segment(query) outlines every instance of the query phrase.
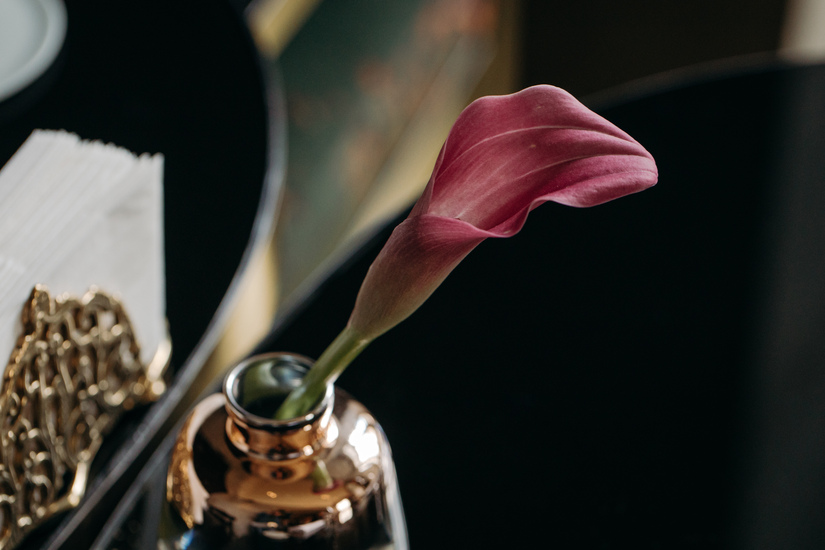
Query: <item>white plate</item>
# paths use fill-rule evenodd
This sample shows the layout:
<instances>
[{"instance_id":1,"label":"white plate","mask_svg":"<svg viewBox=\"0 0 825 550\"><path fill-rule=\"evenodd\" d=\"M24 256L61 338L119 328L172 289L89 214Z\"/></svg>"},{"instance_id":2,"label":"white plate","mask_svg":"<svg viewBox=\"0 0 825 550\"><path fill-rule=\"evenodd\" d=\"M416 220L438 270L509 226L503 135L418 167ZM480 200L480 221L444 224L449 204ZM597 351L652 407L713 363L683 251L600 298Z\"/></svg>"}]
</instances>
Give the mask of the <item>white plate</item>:
<instances>
[{"instance_id":1,"label":"white plate","mask_svg":"<svg viewBox=\"0 0 825 550\"><path fill-rule=\"evenodd\" d=\"M65 38L67 21L65 5L62 0L0 0L0 102L20 91L36 80L53 63L59 52Z\"/></svg>"}]
</instances>

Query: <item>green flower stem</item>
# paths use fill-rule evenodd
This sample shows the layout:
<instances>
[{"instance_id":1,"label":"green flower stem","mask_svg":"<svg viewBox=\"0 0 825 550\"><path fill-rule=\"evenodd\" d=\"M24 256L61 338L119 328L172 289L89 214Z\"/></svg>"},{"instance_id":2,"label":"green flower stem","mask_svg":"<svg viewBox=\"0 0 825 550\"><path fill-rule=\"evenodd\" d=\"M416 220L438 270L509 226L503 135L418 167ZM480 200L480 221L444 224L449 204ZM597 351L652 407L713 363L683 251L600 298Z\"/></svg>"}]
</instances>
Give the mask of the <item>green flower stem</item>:
<instances>
[{"instance_id":1,"label":"green flower stem","mask_svg":"<svg viewBox=\"0 0 825 550\"><path fill-rule=\"evenodd\" d=\"M275 414L275 420L286 420L306 415L323 397L327 387L333 383L343 371L360 353L372 340L363 337L347 326L321 355L304 378L302 385L292 391L287 397Z\"/></svg>"},{"instance_id":2,"label":"green flower stem","mask_svg":"<svg viewBox=\"0 0 825 550\"><path fill-rule=\"evenodd\" d=\"M316 464L314 469L310 476L313 482L313 491L318 492L329 490L333 488L335 484L335 481L329 473L324 461L320 459L316 459Z\"/></svg>"}]
</instances>

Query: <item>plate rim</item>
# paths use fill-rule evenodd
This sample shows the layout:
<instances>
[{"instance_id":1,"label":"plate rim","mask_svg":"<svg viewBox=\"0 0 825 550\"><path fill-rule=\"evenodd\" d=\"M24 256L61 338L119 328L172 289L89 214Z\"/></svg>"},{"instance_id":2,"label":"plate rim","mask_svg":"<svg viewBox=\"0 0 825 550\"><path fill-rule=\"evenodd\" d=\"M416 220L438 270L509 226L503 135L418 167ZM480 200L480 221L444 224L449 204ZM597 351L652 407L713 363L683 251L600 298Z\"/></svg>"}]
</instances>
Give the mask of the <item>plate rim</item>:
<instances>
[{"instance_id":1,"label":"plate rim","mask_svg":"<svg viewBox=\"0 0 825 550\"><path fill-rule=\"evenodd\" d=\"M30 10L35 9L40 10L44 16L45 29L33 56L17 67L4 77L0 74L0 103L22 91L35 82L53 63L61 50L65 40L68 25L66 7L63 0L27 0L21 3Z\"/></svg>"}]
</instances>

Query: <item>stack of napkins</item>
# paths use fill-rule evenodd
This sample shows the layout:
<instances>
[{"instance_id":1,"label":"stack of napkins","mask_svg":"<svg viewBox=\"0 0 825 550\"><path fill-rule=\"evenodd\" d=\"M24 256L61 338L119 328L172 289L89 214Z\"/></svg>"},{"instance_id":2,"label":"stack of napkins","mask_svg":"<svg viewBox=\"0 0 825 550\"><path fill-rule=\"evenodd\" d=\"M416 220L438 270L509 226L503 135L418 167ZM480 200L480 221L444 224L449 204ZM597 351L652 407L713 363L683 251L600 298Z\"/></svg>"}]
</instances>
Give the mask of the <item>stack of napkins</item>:
<instances>
[{"instance_id":1,"label":"stack of napkins","mask_svg":"<svg viewBox=\"0 0 825 550\"><path fill-rule=\"evenodd\" d=\"M7 361L21 330L20 313L35 284L45 284L53 297L67 292L79 298L93 286L120 299L131 321L142 351L141 360L149 362L166 335L162 199L163 156L137 156L113 145L80 140L76 135L65 132L39 130L34 132L0 171L0 363Z\"/></svg>"}]
</instances>

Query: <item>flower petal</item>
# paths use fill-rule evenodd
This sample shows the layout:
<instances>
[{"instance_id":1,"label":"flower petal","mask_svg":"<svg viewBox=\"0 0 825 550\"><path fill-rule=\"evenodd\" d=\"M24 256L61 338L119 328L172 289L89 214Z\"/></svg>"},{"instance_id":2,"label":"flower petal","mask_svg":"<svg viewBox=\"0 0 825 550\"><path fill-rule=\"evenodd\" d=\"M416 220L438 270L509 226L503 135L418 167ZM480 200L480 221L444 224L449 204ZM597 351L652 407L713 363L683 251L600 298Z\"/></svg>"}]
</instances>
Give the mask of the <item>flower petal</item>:
<instances>
[{"instance_id":1,"label":"flower petal","mask_svg":"<svg viewBox=\"0 0 825 550\"><path fill-rule=\"evenodd\" d=\"M630 136L585 107L564 90L550 86L536 86L508 96L490 96L475 101L461 114L445 142L426 190L411 215L427 213L464 220L483 229L496 228L502 236L514 234L520 229L528 212L542 202L550 200L574 206L593 206L626 194L640 191L656 183L658 175L652 156Z\"/></svg>"},{"instance_id":2,"label":"flower petal","mask_svg":"<svg viewBox=\"0 0 825 550\"><path fill-rule=\"evenodd\" d=\"M547 200L580 207L596 205L653 186L659 177L652 155L626 133L586 108L567 92L550 86L536 86L512 95L481 98L467 107L457 120L442 149L427 187L408 218L397 227L371 267L361 288L348 326L368 340L377 337L403 320L423 303L461 260L486 237L509 237L520 230L531 210Z\"/></svg>"},{"instance_id":3,"label":"flower petal","mask_svg":"<svg viewBox=\"0 0 825 550\"><path fill-rule=\"evenodd\" d=\"M427 215L408 218L397 226L369 269L360 289L349 323L362 337L370 339L377 337L405 319L425 301L462 259L490 234L458 220Z\"/></svg>"}]
</instances>

